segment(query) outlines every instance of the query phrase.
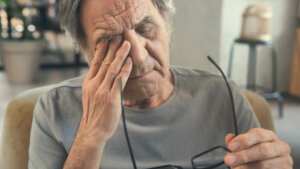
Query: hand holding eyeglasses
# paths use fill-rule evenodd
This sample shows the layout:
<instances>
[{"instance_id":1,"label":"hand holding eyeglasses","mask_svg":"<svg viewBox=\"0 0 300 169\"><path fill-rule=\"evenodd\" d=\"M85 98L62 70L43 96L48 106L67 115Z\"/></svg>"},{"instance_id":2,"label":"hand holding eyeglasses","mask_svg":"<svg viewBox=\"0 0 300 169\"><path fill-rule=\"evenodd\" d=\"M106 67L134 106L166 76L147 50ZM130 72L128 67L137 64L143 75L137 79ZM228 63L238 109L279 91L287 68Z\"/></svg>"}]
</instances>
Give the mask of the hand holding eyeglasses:
<instances>
[{"instance_id":1,"label":"hand holding eyeglasses","mask_svg":"<svg viewBox=\"0 0 300 169\"><path fill-rule=\"evenodd\" d=\"M293 161L290 155L291 150L288 144L279 140L275 133L271 131L263 129L257 128L256 129L252 129L247 133L236 136L236 138L234 134L227 134L225 141L227 146L231 152L225 156L225 163L233 169L263 169L268 168L277 169L275 168L281 169L285 168L288 169L292 169Z\"/></svg>"}]
</instances>

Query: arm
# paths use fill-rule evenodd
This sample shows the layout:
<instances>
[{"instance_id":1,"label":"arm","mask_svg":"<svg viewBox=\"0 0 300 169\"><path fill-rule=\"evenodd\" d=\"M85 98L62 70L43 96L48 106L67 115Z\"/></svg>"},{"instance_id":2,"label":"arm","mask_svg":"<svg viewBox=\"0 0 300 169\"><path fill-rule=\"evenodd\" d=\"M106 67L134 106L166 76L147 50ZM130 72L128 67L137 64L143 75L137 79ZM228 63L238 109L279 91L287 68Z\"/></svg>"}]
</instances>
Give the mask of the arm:
<instances>
[{"instance_id":1,"label":"arm","mask_svg":"<svg viewBox=\"0 0 300 169\"><path fill-rule=\"evenodd\" d=\"M100 42L97 46L97 49L92 62L90 64L90 69L86 79L85 80L82 87L82 95L83 113L77 133L70 152L64 165L64 169L99 169L103 150L107 141L111 138L115 131L119 122L121 114L121 103L118 78L122 78L122 83L126 84L132 68L132 60L128 56L130 49L130 44L126 41L121 45L122 37L116 37L109 45L107 41Z\"/></svg>"},{"instance_id":2,"label":"arm","mask_svg":"<svg viewBox=\"0 0 300 169\"><path fill-rule=\"evenodd\" d=\"M57 142L51 129L50 112L50 107L52 107L52 102L48 95L41 96L36 105L34 110L34 114L32 123L30 141L29 154L28 169L57 169L62 168L64 162L67 156L67 152L65 151L64 147Z\"/></svg>"}]
</instances>

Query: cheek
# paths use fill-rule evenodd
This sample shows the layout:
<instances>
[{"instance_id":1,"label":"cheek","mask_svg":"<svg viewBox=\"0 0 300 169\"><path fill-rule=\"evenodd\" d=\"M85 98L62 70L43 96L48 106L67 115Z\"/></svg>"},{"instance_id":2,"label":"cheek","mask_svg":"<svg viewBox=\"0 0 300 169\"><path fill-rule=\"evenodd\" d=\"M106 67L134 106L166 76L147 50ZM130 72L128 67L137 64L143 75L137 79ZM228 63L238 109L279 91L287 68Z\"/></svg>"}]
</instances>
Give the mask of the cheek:
<instances>
[{"instance_id":1,"label":"cheek","mask_svg":"<svg viewBox=\"0 0 300 169\"><path fill-rule=\"evenodd\" d=\"M168 41L166 38L165 40L161 39L156 39L158 40L149 40L146 44L146 49L151 57L153 57L161 66L165 66L169 65L169 48Z\"/></svg>"}]
</instances>

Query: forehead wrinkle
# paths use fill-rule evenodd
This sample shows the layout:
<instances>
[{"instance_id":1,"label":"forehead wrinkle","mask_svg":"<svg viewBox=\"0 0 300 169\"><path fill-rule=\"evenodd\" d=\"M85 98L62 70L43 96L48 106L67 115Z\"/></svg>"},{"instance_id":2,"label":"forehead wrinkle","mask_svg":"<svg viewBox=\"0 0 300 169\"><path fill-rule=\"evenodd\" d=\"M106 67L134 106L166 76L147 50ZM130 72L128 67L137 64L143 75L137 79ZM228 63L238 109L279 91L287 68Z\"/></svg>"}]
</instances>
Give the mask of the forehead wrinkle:
<instances>
[{"instance_id":1,"label":"forehead wrinkle","mask_svg":"<svg viewBox=\"0 0 300 169\"><path fill-rule=\"evenodd\" d=\"M99 41L97 40L105 35L114 34L114 35L118 34L122 34L124 30L124 28L131 28L131 29L138 25L138 22L144 18L147 13L143 11L139 11L140 15L137 15L138 8L143 5L147 5L145 0L140 0L139 3L135 3L138 5L131 5L128 9L123 11L117 15L112 15L113 10L112 12L111 10L104 15L96 17L94 17L93 22L92 35L92 39L94 42ZM116 2L119 1L123 1L121 0L112 0ZM130 26L133 25L135 26Z\"/></svg>"},{"instance_id":2,"label":"forehead wrinkle","mask_svg":"<svg viewBox=\"0 0 300 169\"><path fill-rule=\"evenodd\" d=\"M105 14L104 17L104 19L107 24L111 30L115 30L117 32L123 32L124 28L127 28L132 29L134 26L131 24L136 24L137 22L140 18L137 18L136 11L143 3L141 3L134 7L132 5L124 11L120 13L117 15L113 16L109 14ZM145 16L143 15L140 17L142 18ZM126 1L126 2L130 3L127 1Z\"/></svg>"},{"instance_id":3,"label":"forehead wrinkle","mask_svg":"<svg viewBox=\"0 0 300 169\"><path fill-rule=\"evenodd\" d=\"M118 28L118 32L123 31L124 28L132 29L134 26L135 23L136 25L138 21L142 19L141 18L144 18L145 13L143 12L139 19L137 15L136 13L137 9L138 8L144 4L145 3L140 3L134 7L134 5L132 5L132 1L127 1L126 2L131 4L129 5L127 4L128 9L122 12L118 15L114 16L105 15L105 19L108 24L109 26L110 24L111 29L116 29L116 27L122 27L122 29L120 28Z\"/></svg>"},{"instance_id":4,"label":"forehead wrinkle","mask_svg":"<svg viewBox=\"0 0 300 169\"><path fill-rule=\"evenodd\" d=\"M126 9L124 5L123 6L121 1L123 0L113 0L113 5L115 9L116 12L120 11L124 11ZM117 15L117 14L118 13L114 14Z\"/></svg>"},{"instance_id":5,"label":"forehead wrinkle","mask_svg":"<svg viewBox=\"0 0 300 169\"><path fill-rule=\"evenodd\" d=\"M123 32L123 30L122 23L118 22L115 17L112 16L108 14L107 13L104 17L107 24L110 28L110 30L116 30L118 32Z\"/></svg>"}]
</instances>

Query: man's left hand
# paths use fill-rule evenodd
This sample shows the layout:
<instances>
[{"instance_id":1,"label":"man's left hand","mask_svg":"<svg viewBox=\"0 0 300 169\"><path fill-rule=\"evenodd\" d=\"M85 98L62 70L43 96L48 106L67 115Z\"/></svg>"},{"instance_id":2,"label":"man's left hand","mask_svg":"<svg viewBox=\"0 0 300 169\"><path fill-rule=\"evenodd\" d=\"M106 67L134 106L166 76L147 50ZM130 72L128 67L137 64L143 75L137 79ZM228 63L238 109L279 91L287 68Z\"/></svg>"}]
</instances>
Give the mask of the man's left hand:
<instances>
[{"instance_id":1,"label":"man's left hand","mask_svg":"<svg viewBox=\"0 0 300 169\"><path fill-rule=\"evenodd\" d=\"M291 150L289 145L287 143L283 142L278 138L274 132L265 129L255 128L244 134L239 135L235 137L235 134L227 134L225 141L227 146L231 152L226 155L224 160L227 165L234 169L265 169L269 168L276 169L292 169L293 161L290 155Z\"/></svg>"}]
</instances>

